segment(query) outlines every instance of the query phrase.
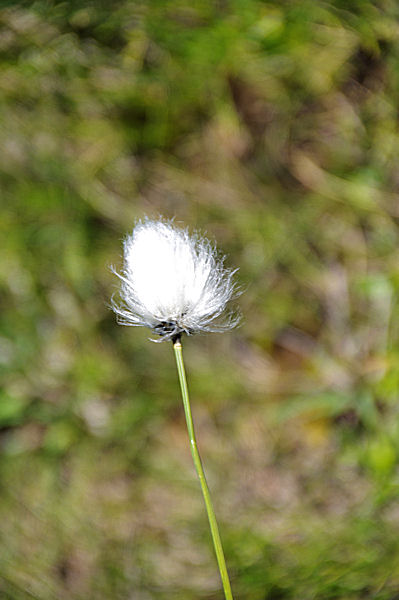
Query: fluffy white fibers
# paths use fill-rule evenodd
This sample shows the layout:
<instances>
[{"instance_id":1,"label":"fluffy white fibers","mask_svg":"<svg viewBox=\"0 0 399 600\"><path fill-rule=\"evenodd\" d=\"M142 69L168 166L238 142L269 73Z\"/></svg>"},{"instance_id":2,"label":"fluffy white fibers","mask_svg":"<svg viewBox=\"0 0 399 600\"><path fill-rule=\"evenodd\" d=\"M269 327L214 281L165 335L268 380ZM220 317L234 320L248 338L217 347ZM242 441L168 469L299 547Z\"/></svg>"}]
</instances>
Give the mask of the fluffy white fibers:
<instances>
[{"instance_id":1,"label":"fluffy white fibers","mask_svg":"<svg viewBox=\"0 0 399 600\"><path fill-rule=\"evenodd\" d=\"M120 294L122 302L119 304L113 300L112 305L120 324L138 326L147 326L160 336L160 341L171 339L184 332L190 335L196 333L206 331L222 331L234 327L240 318L224 311L227 303L237 291L232 280L235 271L226 269L223 264L223 258L218 257L215 247L205 238L197 234L190 236L187 230L176 227L172 222L162 220L154 221L147 219L136 225L131 235L127 236L124 242L124 265L122 274L115 273L122 279Z\"/></svg>"}]
</instances>

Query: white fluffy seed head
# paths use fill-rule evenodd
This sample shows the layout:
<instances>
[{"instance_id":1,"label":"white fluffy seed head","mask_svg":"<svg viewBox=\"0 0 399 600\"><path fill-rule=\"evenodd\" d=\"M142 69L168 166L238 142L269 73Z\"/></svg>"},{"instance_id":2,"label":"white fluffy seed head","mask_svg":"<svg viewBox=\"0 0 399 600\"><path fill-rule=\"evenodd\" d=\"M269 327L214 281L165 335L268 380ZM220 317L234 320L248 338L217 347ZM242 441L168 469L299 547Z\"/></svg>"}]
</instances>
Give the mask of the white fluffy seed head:
<instances>
[{"instance_id":1,"label":"white fluffy seed head","mask_svg":"<svg viewBox=\"0 0 399 600\"><path fill-rule=\"evenodd\" d=\"M197 234L190 236L186 229L179 229L170 221L152 221L147 219L136 225L131 235L127 236L124 242L124 264L122 275L115 272L122 281L120 290L121 304L112 300L112 307L117 315L119 324L150 327L160 337L159 341L172 339L184 332L190 335L195 333L207 331L223 331L233 327L239 322L239 317L225 311L227 302L236 294L236 287L232 280L234 272L224 267L223 263L224 259L217 256L216 250L209 241Z\"/></svg>"}]
</instances>

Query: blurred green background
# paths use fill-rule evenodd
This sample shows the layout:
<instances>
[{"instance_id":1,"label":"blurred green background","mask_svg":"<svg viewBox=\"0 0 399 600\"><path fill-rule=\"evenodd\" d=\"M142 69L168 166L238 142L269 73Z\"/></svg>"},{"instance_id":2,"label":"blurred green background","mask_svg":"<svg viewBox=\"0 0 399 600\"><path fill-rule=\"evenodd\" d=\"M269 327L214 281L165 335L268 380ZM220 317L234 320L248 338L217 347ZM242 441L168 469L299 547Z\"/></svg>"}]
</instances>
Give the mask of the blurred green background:
<instances>
[{"instance_id":1,"label":"blurred green background","mask_svg":"<svg viewBox=\"0 0 399 600\"><path fill-rule=\"evenodd\" d=\"M236 600L399 599L399 412L398 394L399 372L399 170L399 5L395 0L173 1L158 0L2 2L0 6L1 207L0 310L0 598L11 600L166 600L223 599L203 504L192 465L171 345L150 343L148 330L117 326L107 305L118 284L108 265L121 266L121 241L138 217L163 215L206 232L228 256L227 266L240 268L238 279L245 292L238 301L244 322L235 332L185 339L185 354L199 441L219 521Z\"/></svg>"}]
</instances>

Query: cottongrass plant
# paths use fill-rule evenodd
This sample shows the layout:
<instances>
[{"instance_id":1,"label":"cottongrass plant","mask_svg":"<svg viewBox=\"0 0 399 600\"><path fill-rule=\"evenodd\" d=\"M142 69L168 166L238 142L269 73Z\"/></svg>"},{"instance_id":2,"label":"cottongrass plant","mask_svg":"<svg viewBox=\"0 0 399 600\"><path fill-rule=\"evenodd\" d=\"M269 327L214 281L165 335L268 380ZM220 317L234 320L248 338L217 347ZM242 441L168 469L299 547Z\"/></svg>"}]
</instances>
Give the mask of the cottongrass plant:
<instances>
[{"instance_id":1,"label":"cottongrass plant","mask_svg":"<svg viewBox=\"0 0 399 600\"><path fill-rule=\"evenodd\" d=\"M192 456L203 494L224 592L226 600L233 598L218 527L203 467L197 445L191 410L182 351L182 334L192 335L196 333L229 330L238 323L239 318L226 310L226 305L236 292L233 276L235 272L224 267L223 258L218 257L215 247L205 238L197 234L191 236L187 230L178 228L171 221L146 219L136 225L132 234L127 236L124 242L124 266L121 274L114 271L121 281L120 304L112 299L112 307L120 324L134 326L147 326L158 337L152 341L172 341L175 355L189 437Z\"/></svg>"}]
</instances>

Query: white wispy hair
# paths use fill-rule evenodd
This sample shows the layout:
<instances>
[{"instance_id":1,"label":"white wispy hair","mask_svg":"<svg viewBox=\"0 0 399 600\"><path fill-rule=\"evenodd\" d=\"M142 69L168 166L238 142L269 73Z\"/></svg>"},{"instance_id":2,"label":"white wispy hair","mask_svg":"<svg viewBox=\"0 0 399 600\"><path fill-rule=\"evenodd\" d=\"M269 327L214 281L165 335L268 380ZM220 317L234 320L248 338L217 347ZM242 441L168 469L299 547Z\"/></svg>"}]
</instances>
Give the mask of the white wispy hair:
<instances>
[{"instance_id":1,"label":"white wispy hair","mask_svg":"<svg viewBox=\"0 0 399 600\"><path fill-rule=\"evenodd\" d=\"M120 304L112 298L112 306L120 324L134 326L148 326L160 337L159 341L169 340L177 337L183 332L189 335L201 332L223 331L233 328L239 321L239 316L226 311L226 304L238 292L232 277L236 271L224 268L224 257L219 257L215 247L210 241L198 234L190 235L187 229L179 228L171 221L146 219L137 223L131 235L127 236L124 241L124 266L121 274L114 272L121 279Z\"/></svg>"}]
</instances>

